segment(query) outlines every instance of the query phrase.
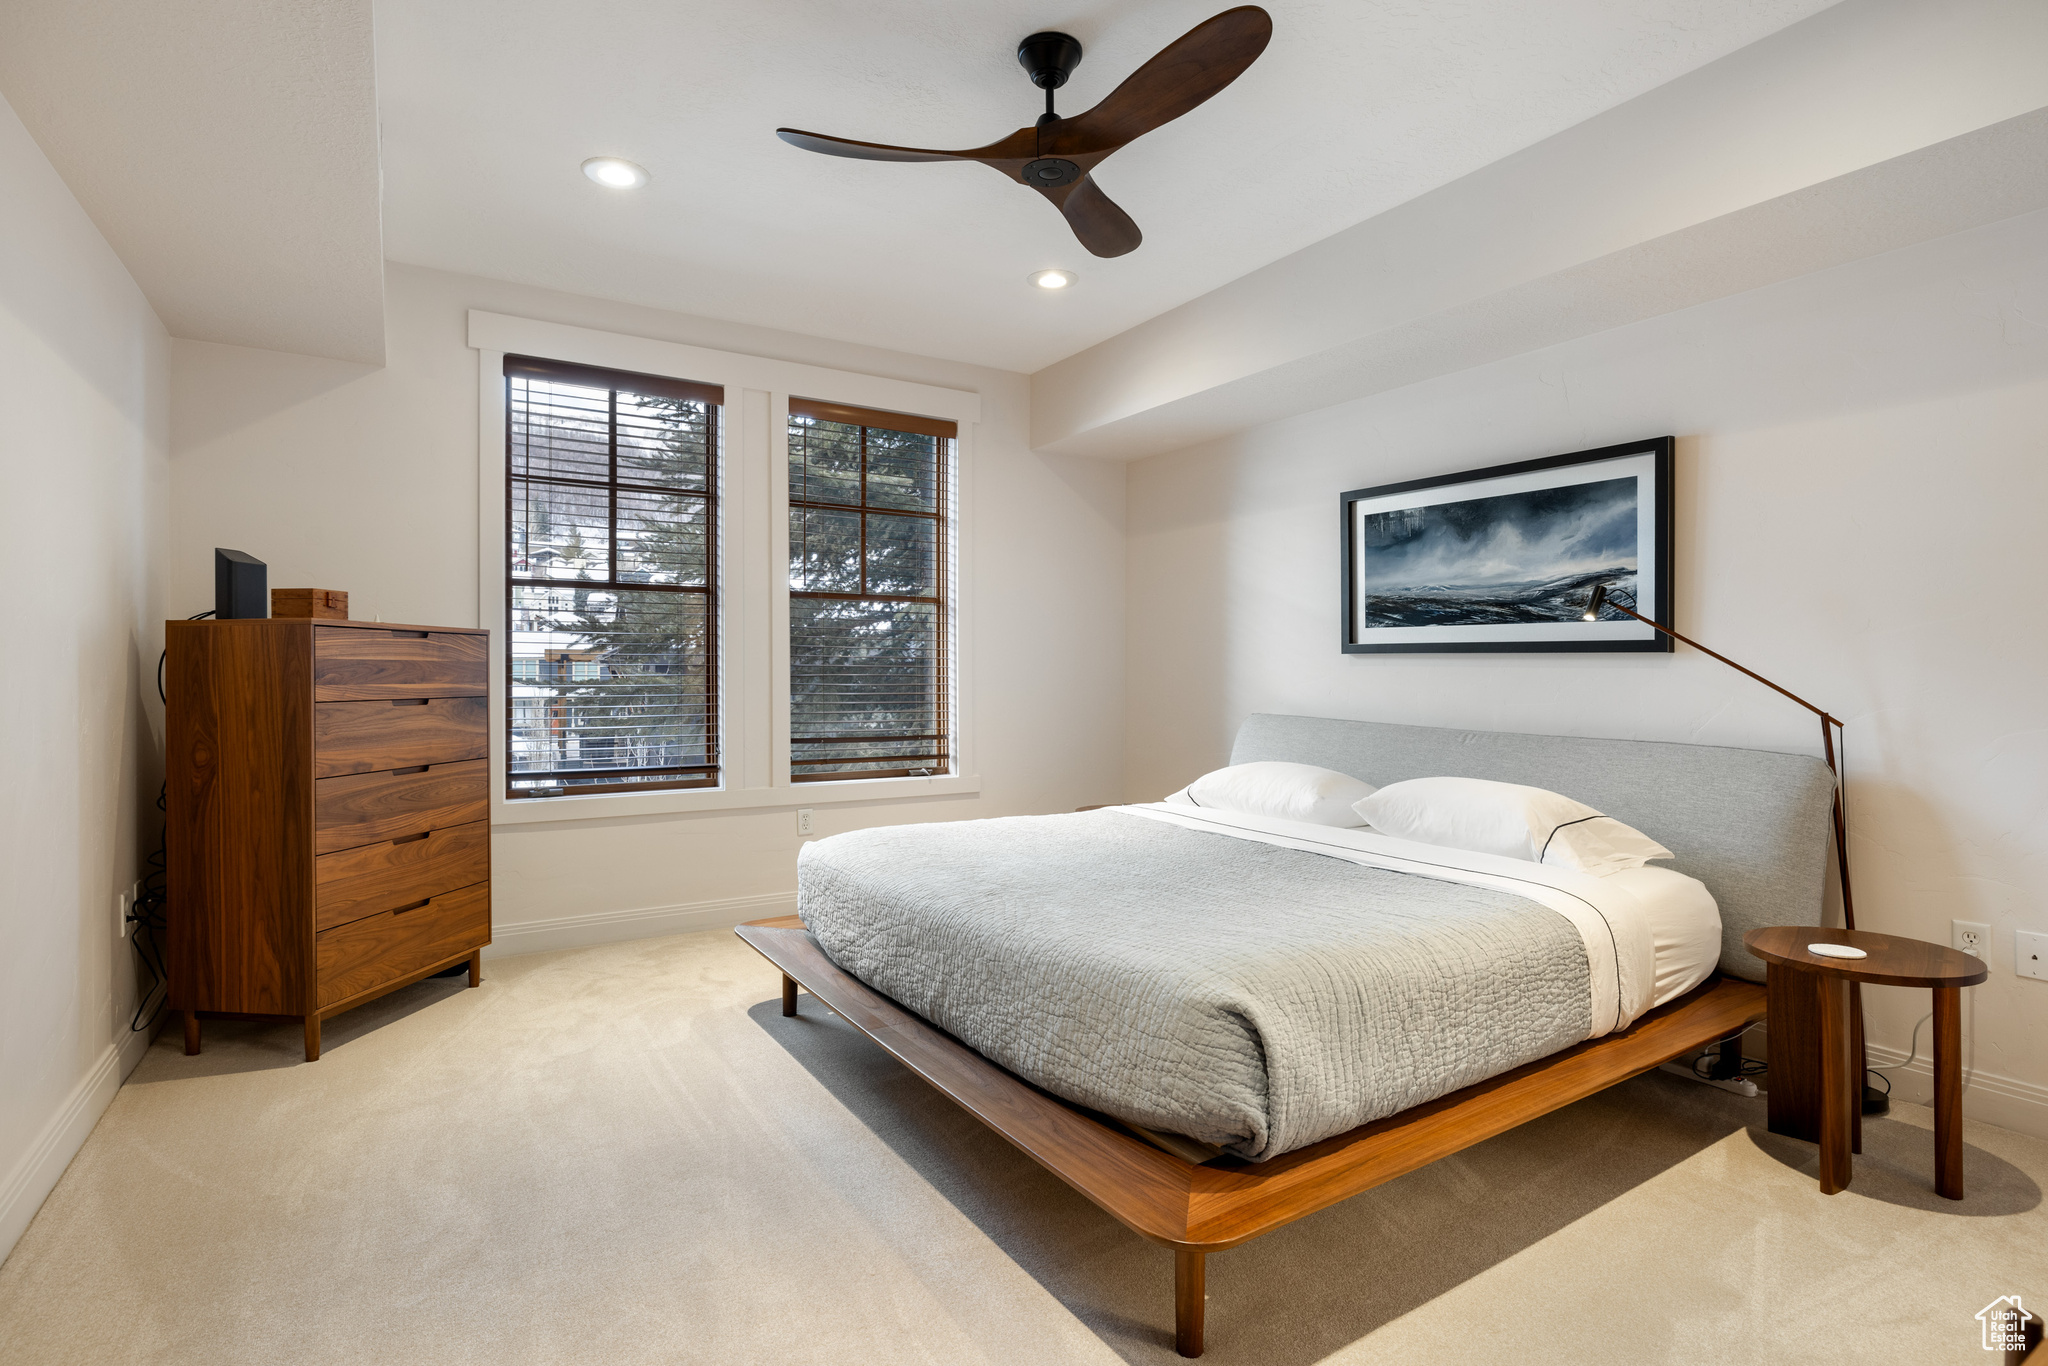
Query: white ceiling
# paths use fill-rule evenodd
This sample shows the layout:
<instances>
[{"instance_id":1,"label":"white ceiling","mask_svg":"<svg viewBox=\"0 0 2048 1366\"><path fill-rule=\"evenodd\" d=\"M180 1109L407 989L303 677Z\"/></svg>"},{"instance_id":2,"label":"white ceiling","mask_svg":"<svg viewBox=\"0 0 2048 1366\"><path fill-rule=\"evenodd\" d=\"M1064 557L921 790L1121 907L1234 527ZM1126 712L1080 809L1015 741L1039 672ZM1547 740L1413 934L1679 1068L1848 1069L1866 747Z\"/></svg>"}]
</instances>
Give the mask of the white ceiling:
<instances>
[{"instance_id":1,"label":"white ceiling","mask_svg":"<svg viewBox=\"0 0 2048 1366\"><path fill-rule=\"evenodd\" d=\"M1035 28L1061 28L1080 37L1087 55L1059 102L1064 113L1091 105L1158 48L1225 5L1224 0L873 0L858 6L827 0L614 0L571 7L534 0L381 0L375 8L386 253L390 259L1030 372L1570 126L1827 7L1827 0L1271 0L1276 36L1260 62L1214 101L1115 155L1096 178L1145 230L1145 245L1116 261L1090 258L1047 203L980 165L868 164L796 151L772 136L783 124L860 139L939 147L979 146L1032 121L1041 101L1013 59L1016 41ZM641 192L606 191L582 178L579 162L600 153L639 161L655 179ZM1030 289L1023 276L1047 265L1077 269L1081 284L1058 295Z\"/></svg>"},{"instance_id":2,"label":"white ceiling","mask_svg":"<svg viewBox=\"0 0 2048 1366\"><path fill-rule=\"evenodd\" d=\"M109 0L12 0L0 5L0 89L137 282L169 331L175 336L382 364L384 343L377 125L369 0L179 0L176 4Z\"/></svg>"}]
</instances>

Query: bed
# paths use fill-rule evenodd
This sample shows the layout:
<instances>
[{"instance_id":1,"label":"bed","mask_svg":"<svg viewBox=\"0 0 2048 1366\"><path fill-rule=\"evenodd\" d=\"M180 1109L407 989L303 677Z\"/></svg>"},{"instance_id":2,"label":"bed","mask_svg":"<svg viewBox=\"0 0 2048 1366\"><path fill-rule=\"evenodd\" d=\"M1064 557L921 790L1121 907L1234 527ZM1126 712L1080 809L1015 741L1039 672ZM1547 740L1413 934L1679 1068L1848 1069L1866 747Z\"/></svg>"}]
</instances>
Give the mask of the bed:
<instances>
[{"instance_id":1,"label":"bed","mask_svg":"<svg viewBox=\"0 0 2048 1366\"><path fill-rule=\"evenodd\" d=\"M1741 1029L1763 1015L1764 995L1741 935L1758 925L1819 923L1831 778L1815 758L1711 747L1449 730L1297 717L1252 716L1237 735L1232 764L1277 759L1337 770L1378 786L1426 776L1485 778L1564 791L1664 843L1676 867L1607 878L1294 822L1148 803L1076 814L869 830L807 846L800 868L800 916L742 926L740 933L783 971L785 1015L799 984L1104 1209L1176 1255L1176 1347L1190 1357L1202 1351L1204 1258Z\"/></svg>"}]
</instances>

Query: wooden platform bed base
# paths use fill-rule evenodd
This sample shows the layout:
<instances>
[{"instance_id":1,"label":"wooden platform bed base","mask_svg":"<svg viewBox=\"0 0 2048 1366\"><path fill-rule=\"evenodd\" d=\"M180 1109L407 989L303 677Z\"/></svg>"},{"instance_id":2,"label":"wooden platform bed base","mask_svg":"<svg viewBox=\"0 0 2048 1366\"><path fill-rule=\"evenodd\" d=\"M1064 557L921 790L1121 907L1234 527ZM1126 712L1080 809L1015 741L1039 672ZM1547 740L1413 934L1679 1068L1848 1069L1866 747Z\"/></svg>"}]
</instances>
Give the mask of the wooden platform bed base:
<instances>
[{"instance_id":1,"label":"wooden platform bed base","mask_svg":"<svg viewBox=\"0 0 2048 1366\"><path fill-rule=\"evenodd\" d=\"M1260 1164L1225 1157L1198 1164L1169 1153L1124 1128L1036 1089L832 964L795 915L742 924L736 932L783 973L782 1014L796 1015L799 985L956 1103L1139 1235L1175 1251L1176 1350L1186 1358L1204 1351L1204 1259L1742 1030L1765 1015L1764 987L1719 976L1638 1020L1622 1033L1590 1041L1424 1104Z\"/></svg>"}]
</instances>

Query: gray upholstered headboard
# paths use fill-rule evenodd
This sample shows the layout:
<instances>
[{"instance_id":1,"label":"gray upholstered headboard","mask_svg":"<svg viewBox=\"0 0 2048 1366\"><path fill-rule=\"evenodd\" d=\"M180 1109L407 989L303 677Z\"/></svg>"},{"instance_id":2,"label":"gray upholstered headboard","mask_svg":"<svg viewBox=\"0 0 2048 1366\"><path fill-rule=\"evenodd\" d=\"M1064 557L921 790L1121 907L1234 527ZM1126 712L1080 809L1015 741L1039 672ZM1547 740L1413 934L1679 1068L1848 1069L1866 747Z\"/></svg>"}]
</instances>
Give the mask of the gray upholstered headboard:
<instances>
[{"instance_id":1,"label":"gray upholstered headboard","mask_svg":"<svg viewBox=\"0 0 2048 1366\"><path fill-rule=\"evenodd\" d=\"M1541 787L1568 795L1637 828L1674 851L1672 866L1703 881L1719 903L1724 929L1720 967L1724 973L1760 982L1764 965L1745 951L1741 940L1749 929L1772 924L1819 924L1829 856L1832 778L1824 763L1810 756L1696 745L1461 730L1281 715L1252 715L1238 732L1230 762L1285 760L1334 769L1378 786L1429 776L1472 777Z\"/></svg>"}]
</instances>

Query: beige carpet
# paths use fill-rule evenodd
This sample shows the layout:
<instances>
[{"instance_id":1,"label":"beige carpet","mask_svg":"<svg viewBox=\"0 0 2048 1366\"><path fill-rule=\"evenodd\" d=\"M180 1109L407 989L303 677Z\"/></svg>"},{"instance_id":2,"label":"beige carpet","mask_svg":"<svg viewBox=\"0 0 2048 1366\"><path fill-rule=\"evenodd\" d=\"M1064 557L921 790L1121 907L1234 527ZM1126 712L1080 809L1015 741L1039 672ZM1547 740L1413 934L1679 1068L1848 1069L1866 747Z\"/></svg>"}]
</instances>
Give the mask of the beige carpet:
<instances>
[{"instance_id":1,"label":"beige carpet","mask_svg":"<svg viewBox=\"0 0 2048 1366\"><path fill-rule=\"evenodd\" d=\"M188 1060L167 1035L135 1072L0 1273L0 1363L104 1363L1171 1362L1170 1255L1121 1229L804 997L805 1019L781 1019L774 970L724 932L493 961L484 987L427 982L330 1023L324 1060L304 1065L296 1029L210 1021L207 1052ZM1764 1134L1762 1104L1653 1073L1210 1261L1210 1361L1285 1366L1317 1362L1986 1362L1973 1314L2003 1293L2048 1311L2048 1143L1972 1124L1962 1204L1933 1196L1926 1111L1871 1124L1853 1189L1830 1199L1815 1190L1811 1147Z\"/></svg>"}]
</instances>

